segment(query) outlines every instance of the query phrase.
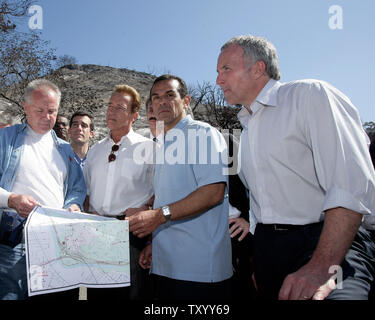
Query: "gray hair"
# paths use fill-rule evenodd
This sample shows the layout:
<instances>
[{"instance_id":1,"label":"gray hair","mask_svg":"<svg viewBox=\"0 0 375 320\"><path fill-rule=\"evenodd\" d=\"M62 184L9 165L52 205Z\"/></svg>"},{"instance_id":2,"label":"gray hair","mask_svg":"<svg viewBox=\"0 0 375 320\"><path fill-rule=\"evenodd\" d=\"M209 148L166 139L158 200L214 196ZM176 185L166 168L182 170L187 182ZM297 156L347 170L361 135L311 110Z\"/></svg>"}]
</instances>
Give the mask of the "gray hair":
<instances>
[{"instance_id":1,"label":"gray hair","mask_svg":"<svg viewBox=\"0 0 375 320\"><path fill-rule=\"evenodd\" d=\"M28 103L30 103L30 98L33 91L43 88L47 88L51 89L56 92L58 100L58 105L60 104L61 98L61 92L59 88L53 83L50 81L46 79L35 79L29 83L25 89L24 96L24 101Z\"/></svg>"},{"instance_id":2,"label":"gray hair","mask_svg":"<svg viewBox=\"0 0 375 320\"><path fill-rule=\"evenodd\" d=\"M239 45L244 51L244 56L250 58L253 64L257 61L263 61L266 66L266 72L268 76L272 79L276 80L280 80L281 76L278 65L278 60L277 53L276 49L273 44L266 39L262 37L258 37L250 35L242 35L233 38L228 41L221 47L221 51L222 51L232 45Z\"/></svg>"}]
</instances>

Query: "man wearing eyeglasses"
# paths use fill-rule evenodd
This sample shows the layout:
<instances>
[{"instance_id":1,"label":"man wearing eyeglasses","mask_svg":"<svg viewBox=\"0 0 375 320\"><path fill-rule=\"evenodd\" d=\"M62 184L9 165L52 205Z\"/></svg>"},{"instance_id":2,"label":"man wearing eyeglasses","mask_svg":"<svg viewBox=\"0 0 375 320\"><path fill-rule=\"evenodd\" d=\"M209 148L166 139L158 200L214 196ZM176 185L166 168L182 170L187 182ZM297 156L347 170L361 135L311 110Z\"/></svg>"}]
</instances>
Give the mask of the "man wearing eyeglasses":
<instances>
[{"instance_id":1,"label":"man wearing eyeglasses","mask_svg":"<svg viewBox=\"0 0 375 320\"><path fill-rule=\"evenodd\" d=\"M126 85L117 85L111 95L107 110L106 121L110 131L107 137L93 145L89 150L84 168L84 174L87 187L87 197L85 203L85 211L96 214L124 219L124 212L129 208L148 208L153 194L153 168L152 159L146 163L140 163L135 157L136 150L146 144L153 145L153 141L134 132L132 126L137 117L140 106L140 96L134 88ZM135 300L144 299L146 293L145 284L147 273L138 266L138 258L140 251L145 245L146 240L142 240L130 234L130 256L131 286L127 288L105 289L88 289L88 299L125 299Z\"/></svg>"}]
</instances>

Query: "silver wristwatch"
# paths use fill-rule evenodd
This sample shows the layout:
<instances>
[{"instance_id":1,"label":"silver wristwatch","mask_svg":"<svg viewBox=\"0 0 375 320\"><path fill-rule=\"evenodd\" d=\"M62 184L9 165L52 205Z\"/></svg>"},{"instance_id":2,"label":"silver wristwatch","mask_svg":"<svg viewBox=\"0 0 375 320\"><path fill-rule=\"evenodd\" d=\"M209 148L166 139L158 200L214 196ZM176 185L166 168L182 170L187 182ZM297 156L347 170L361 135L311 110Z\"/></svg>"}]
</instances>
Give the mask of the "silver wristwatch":
<instances>
[{"instance_id":1,"label":"silver wristwatch","mask_svg":"<svg viewBox=\"0 0 375 320\"><path fill-rule=\"evenodd\" d=\"M170 206L164 206L160 209L162 209L162 212L167 221L170 221L171 217L171 213L169 207Z\"/></svg>"}]
</instances>

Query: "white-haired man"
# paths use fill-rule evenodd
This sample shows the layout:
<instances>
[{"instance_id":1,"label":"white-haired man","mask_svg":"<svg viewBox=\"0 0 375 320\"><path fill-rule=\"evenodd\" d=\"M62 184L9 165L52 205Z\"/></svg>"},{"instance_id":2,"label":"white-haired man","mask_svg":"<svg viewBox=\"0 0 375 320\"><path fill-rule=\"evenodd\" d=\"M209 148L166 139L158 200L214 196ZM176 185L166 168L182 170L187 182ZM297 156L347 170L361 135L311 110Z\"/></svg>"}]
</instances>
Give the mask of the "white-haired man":
<instances>
[{"instance_id":1,"label":"white-haired man","mask_svg":"<svg viewBox=\"0 0 375 320\"><path fill-rule=\"evenodd\" d=\"M35 206L45 205L51 207L80 211L83 207L86 189L82 171L74 159L73 151L68 143L58 138L52 129L55 123L60 101L61 93L57 86L47 80L40 79L30 82L25 91L24 106L26 117L25 123L5 128L0 131L0 149L2 150L0 158L0 204L1 212L0 236L1 240L0 249L0 299L26 299L27 286L26 281L26 266L22 238L23 222ZM7 211L7 208L12 209L18 213Z\"/></svg>"}]
</instances>

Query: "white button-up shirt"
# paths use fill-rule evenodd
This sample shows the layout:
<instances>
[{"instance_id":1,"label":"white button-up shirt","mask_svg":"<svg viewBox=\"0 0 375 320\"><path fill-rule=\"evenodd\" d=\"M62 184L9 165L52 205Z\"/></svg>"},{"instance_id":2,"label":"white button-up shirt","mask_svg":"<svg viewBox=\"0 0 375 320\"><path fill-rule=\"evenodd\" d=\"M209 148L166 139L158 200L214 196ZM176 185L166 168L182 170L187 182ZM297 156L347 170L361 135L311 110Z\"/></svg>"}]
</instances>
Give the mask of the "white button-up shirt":
<instances>
[{"instance_id":1,"label":"white button-up shirt","mask_svg":"<svg viewBox=\"0 0 375 320\"><path fill-rule=\"evenodd\" d=\"M123 214L126 209L140 207L150 199L153 194L153 167L152 152L141 153L143 151L152 150L153 141L136 133L131 129L127 135L123 136L118 144L120 149L115 152L116 159L110 163L108 160L114 141L108 136L91 147L88 153L84 169L84 173L89 199L89 211L95 211L102 215L114 216ZM147 163L140 163L142 159Z\"/></svg>"},{"instance_id":2,"label":"white button-up shirt","mask_svg":"<svg viewBox=\"0 0 375 320\"><path fill-rule=\"evenodd\" d=\"M363 214L374 214L375 204L375 175L368 150L369 140L362 126L358 112L346 96L327 83L315 80L304 80L287 83L281 83L271 79L259 94L250 107L253 113L251 115L245 107L239 112L238 116L243 127L241 138L239 155L240 163L240 176L250 192L250 228L253 233L257 222L265 223L294 224L302 225L317 222L324 219L324 211L336 207L344 207Z\"/></svg>"}]
</instances>

